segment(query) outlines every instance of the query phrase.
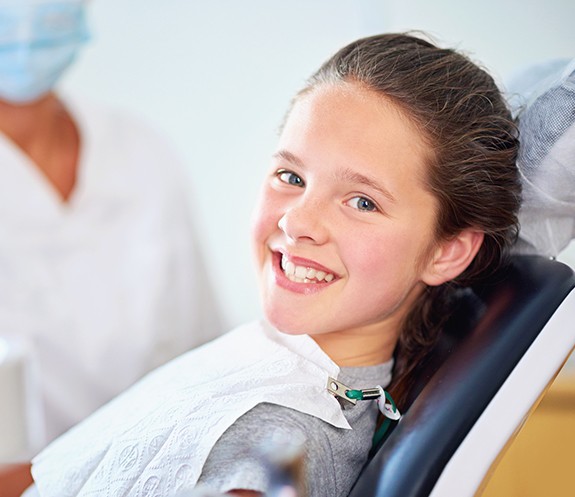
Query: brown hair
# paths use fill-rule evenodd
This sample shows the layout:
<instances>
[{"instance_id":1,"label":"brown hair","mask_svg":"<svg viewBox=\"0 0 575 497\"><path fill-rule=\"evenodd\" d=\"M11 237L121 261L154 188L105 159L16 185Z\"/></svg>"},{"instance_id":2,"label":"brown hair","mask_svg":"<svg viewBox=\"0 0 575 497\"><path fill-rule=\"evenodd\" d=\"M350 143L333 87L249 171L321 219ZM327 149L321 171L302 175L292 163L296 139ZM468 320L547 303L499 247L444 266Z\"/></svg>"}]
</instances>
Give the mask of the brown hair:
<instances>
[{"instance_id":1,"label":"brown hair","mask_svg":"<svg viewBox=\"0 0 575 497\"><path fill-rule=\"evenodd\" d=\"M406 318L396 351L396 363L392 391L401 405L410 383L410 374L435 341L444 323L451 294L457 286L467 285L489 274L501 264L518 231L517 211L520 203L520 185L515 164L518 145L516 126L504 100L492 77L465 56L453 50L440 48L421 38L407 34L383 34L360 39L339 50L313 75L299 95L324 84L356 83L385 96L401 107L421 129L434 151L428 169L427 186L437 199L439 208L436 232L436 240L449 238L470 227L484 231L484 241L477 255L467 269L454 281L435 287L428 287Z\"/></svg>"}]
</instances>

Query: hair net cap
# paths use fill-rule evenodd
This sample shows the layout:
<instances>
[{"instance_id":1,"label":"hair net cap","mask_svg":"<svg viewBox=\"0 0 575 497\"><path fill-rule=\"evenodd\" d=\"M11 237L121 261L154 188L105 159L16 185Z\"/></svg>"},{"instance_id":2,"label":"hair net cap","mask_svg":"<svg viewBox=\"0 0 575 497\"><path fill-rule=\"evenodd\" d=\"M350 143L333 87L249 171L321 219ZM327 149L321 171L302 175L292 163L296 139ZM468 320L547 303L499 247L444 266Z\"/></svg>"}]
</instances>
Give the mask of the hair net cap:
<instances>
[{"instance_id":1,"label":"hair net cap","mask_svg":"<svg viewBox=\"0 0 575 497\"><path fill-rule=\"evenodd\" d=\"M517 75L508 86L510 96L509 100L518 119L520 142L518 162L523 188L523 202L519 213L520 231L517 251L524 253L536 253L555 258L575 236L575 59L559 59L529 67Z\"/></svg>"}]
</instances>

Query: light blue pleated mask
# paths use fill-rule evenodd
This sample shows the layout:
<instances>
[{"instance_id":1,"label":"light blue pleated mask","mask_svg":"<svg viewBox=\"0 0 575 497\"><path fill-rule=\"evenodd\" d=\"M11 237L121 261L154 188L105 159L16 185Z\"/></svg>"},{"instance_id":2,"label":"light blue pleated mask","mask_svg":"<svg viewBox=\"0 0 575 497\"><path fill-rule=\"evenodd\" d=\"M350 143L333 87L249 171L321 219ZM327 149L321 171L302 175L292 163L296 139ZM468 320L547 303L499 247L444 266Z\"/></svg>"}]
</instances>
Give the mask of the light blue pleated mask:
<instances>
[{"instance_id":1,"label":"light blue pleated mask","mask_svg":"<svg viewBox=\"0 0 575 497\"><path fill-rule=\"evenodd\" d=\"M60 77L73 61L79 49L89 38L83 3L71 1L54 1L20 5L15 2L8 6L0 5L0 99L14 103L28 103L37 100L52 89Z\"/></svg>"}]
</instances>

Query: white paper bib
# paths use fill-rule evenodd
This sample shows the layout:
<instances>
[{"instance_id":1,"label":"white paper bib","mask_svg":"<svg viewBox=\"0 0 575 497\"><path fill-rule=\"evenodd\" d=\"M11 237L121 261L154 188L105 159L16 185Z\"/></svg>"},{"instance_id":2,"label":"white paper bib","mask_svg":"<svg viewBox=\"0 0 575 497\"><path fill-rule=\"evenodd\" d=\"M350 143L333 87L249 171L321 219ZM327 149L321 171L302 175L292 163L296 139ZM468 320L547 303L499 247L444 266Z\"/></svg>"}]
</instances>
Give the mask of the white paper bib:
<instances>
[{"instance_id":1,"label":"white paper bib","mask_svg":"<svg viewBox=\"0 0 575 497\"><path fill-rule=\"evenodd\" d=\"M221 434L243 414L259 403L267 402L291 408L319 418L337 427L350 428L337 401L326 389L328 375L337 378L340 369L308 335L292 336L283 334L262 323L250 323L236 329L208 344L185 354L158 369L51 444L34 459L32 472L41 497L94 496L170 496L195 486L209 453Z\"/></svg>"}]
</instances>

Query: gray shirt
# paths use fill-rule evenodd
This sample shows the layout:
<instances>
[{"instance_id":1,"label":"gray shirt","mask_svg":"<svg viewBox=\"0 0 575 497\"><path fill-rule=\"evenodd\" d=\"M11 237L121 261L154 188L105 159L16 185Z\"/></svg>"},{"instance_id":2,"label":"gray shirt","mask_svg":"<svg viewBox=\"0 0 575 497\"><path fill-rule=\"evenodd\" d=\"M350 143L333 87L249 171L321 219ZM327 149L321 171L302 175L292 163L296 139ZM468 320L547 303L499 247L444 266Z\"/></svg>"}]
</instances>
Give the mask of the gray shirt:
<instances>
[{"instance_id":1,"label":"gray shirt","mask_svg":"<svg viewBox=\"0 0 575 497\"><path fill-rule=\"evenodd\" d=\"M265 464L257 454L260 447L274 438L305 437L304 463L308 497L346 497L366 461L372 443L378 412L377 404L372 401L358 401L357 405L342 411L353 430L337 428L317 418L288 408L266 403L259 404L239 418L221 437L211 451L202 471L198 484L222 492L238 489L244 489L265 492L268 485L269 473ZM388 385L391 377L392 361L375 366L355 368L342 368L338 380L354 389Z\"/></svg>"}]
</instances>

